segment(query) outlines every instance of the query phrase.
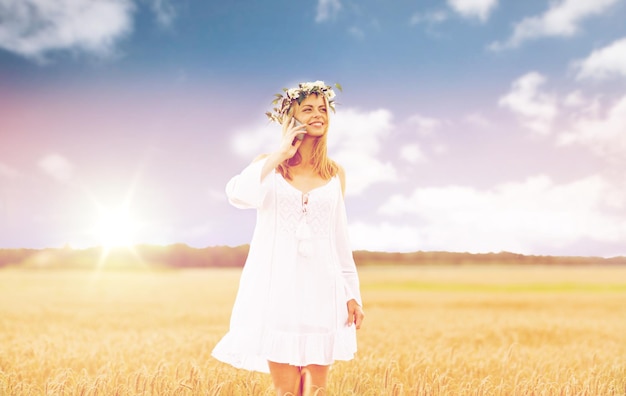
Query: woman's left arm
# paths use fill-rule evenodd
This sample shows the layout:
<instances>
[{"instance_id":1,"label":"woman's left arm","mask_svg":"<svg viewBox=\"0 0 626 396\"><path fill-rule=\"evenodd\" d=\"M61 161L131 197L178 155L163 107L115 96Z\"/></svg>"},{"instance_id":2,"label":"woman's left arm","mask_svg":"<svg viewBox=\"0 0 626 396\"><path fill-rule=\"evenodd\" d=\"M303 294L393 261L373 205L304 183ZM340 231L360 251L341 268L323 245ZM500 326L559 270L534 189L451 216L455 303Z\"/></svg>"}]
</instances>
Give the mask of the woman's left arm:
<instances>
[{"instance_id":1,"label":"woman's left arm","mask_svg":"<svg viewBox=\"0 0 626 396\"><path fill-rule=\"evenodd\" d=\"M347 216L343 197L339 200L337 211L336 246L341 270L344 281L347 296L348 324L354 323L357 329L359 329L364 316L360 291L360 283L349 239L347 227ZM342 191L342 197L345 190L345 172L340 167L339 175Z\"/></svg>"}]
</instances>

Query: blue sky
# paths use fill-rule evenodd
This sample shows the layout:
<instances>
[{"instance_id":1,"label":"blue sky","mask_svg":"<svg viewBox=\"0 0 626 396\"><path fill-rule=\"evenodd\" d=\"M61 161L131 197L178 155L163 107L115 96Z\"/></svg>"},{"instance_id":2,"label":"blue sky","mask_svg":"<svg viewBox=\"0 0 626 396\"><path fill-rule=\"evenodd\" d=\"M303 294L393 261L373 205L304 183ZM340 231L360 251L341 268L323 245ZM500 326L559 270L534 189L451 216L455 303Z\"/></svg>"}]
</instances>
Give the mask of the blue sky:
<instances>
[{"instance_id":1,"label":"blue sky","mask_svg":"<svg viewBox=\"0 0 626 396\"><path fill-rule=\"evenodd\" d=\"M613 256L626 254L626 24L626 0L497 1L493 0L403 1L251 1L223 2L152 0L0 0L0 247L52 247L136 243L183 243L198 246L247 244L251 236L255 213L230 208L222 191L227 181L259 153L275 149L280 131L264 118L274 94L301 81L322 80L343 85L331 124L329 151L348 171L347 202L353 248L392 251L431 250Z\"/></svg>"}]
</instances>

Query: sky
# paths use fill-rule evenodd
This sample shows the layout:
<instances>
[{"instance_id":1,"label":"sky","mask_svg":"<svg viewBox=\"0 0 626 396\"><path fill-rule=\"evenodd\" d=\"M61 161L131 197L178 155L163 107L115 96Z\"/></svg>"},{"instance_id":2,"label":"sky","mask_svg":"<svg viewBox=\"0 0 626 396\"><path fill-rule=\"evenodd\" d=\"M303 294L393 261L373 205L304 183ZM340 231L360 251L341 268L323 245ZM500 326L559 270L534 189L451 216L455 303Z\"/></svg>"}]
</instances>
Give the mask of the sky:
<instances>
[{"instance_id":1,"label":"sky","mask_svg":"<svg viewBox=\"0 0 626 396\"><path fill-rule=\"evenodd\" d=\"M257 155L278 149L281 128L266 119L274 94L301 81L319 81L342 84L330 122L329 155L346 169L347 179L346 201L351 242L354 250L395 251L509 252L539 255L586 255L610 257L626 253L626 0L453 0L427 1L337 0L297 1L105 0L0 0L0 248L122 246L134 243L165 244L184 243L194 247L248 244L254 227L255 211L236 209L228 204L223 187Z\"/></svg>"}]
</instances>

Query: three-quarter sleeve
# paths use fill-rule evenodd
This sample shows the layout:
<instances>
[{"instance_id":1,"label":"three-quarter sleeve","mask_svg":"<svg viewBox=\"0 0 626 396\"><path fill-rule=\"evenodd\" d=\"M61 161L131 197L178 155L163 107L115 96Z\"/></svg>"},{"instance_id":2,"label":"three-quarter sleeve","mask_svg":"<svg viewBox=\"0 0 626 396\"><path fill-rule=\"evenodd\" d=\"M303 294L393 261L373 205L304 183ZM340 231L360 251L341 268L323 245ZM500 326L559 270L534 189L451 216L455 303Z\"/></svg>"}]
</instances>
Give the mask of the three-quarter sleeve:
<instances>
[{"instance_id":1,"label":"three-quarter sleeve","mask_svg":"<svg viewBox=\"0 0 626 396\"><path fill-rule=\"evenodd\" d=\"M339 199L337 207L336 246L341 272L343 278L347 301L355 299L359 305L363 306L360 291L360 284L358 275L349 238L347 226L347 216L345 206L343 199Z\"/></svg>"},{"instance_id":2,"label":"three-quarter sleeve","mask_svg":"<svg viewBox=\"0 0 626 396\"><path fill-rule=\"evenodd\" d=\"M262 159L248 165L241 173L230 179L226 186L226 194L230 203L237 208L245 209L252 208L257 209L262 206L266 191L265 191L261 177L262 169L268 159Z\"/></svg>"}]
</instances>

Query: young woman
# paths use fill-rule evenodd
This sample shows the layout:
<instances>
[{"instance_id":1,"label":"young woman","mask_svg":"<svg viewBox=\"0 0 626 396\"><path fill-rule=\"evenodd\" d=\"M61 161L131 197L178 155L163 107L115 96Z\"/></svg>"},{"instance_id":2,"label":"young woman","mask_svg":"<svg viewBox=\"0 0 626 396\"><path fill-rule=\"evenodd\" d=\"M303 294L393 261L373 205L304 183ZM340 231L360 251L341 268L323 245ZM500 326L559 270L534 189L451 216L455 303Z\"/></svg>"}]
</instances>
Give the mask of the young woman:
<instances>
[{"instance_id":1,"label":"young woman","mask_svg":"<svg viewBox=\"0 0 626 396\"><path fill-rule=\"evenodd\" d=\"M332 88L317 80L286 91L273 102L278 105L268 117L282 125L282 139L276 151L258 158L227 184L226 191L230 203L239 208L253 208L257 210L257 221L232 314L229 331L213 350L213 357L239 368L270 373L278 395L324 395L330 365L336 360L351 360L356 352L356 329L360 328L364 317L357 273L348 239L346 213L343 199L345 176L341 167L327 157L327 137L329 122L329 110L334 110L334 93Z\"/></svg>"}]
</instances>

